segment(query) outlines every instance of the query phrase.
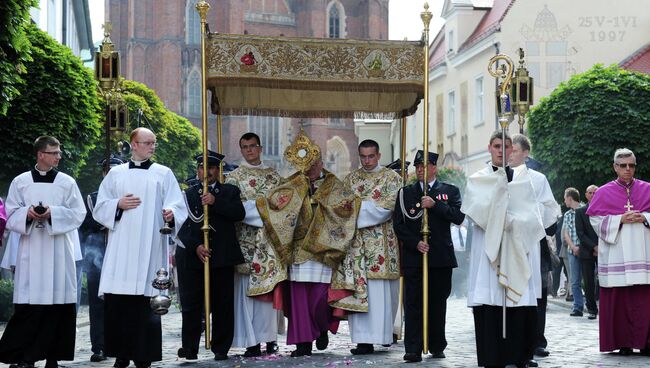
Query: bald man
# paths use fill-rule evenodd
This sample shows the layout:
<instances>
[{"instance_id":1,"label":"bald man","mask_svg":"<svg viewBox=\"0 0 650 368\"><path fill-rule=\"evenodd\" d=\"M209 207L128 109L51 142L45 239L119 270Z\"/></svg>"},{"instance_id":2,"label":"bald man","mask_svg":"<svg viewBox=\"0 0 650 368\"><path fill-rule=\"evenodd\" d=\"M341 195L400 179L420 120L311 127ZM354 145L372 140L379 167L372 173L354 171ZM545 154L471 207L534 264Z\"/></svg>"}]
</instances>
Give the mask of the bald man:
<instances>
[{"instance_id":1,"label":"bald man","mask_svg":"<svg viewBox=\"0 0 650 368\"><path fill-rule=\"evenodd\" d=\"M105 356L117 358L114 367L127 367L132 359L137 368L148 368L151 362L162 360L162 337L160 316L153 313L150 307L150 298L159 293L151 284L157 270L167 266L166 240L159 231L166 221L174 230L174 236L187 216L187 210L178 182L170 169L151 160L157 145L155 133L145 128L137 128L131 134L132 157L129 162L113 168L101 183L93 213L94 219L108 229L108 241L100 278L99 295L105 298Z\"/></svg>"}]
</instances>

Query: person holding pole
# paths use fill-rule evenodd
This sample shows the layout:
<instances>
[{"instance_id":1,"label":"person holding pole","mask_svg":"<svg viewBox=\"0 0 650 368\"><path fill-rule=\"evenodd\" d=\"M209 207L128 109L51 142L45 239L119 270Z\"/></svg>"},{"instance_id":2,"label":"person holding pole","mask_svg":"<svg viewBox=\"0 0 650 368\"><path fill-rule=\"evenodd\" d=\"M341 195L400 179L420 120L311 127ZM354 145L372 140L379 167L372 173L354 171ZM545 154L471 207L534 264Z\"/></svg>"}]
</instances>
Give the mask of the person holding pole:
<instances>
[{"instance_id":1,"label":"person holding pole","mask_svg":"<svg viewBox=\"0 0 650 368\"><path fill-rule=\"evenodd\" d=\"M428 260L428 313L430 321L428 325L429 351L434 358L445 358L444 350L447 345L445 334L446 303L451 291L452 268L457 267L450 231L451 222L460 226L464 219L464 214L460 212L461 204L460 190L456 187L436 180L438 154L432 152L428 153L426 191L424 177L424 153L420 149L416 154L414 161L418 181L411 185L403 187L398 194L393 216L393 226L399 240L403 242L402 257L402 266L404 278L405 350L404 360L411 362L418 362L422 360L423 342L423 295L422 291L423 275L422 256L426 253ZM429 230L428 242L423 241L421 233L424 208L428 209L427 213Z\"/></svg>"},{"instance_id":2,"label":"person holding pole","mask_svg":"<svg viewBox=\"0 0 650 368\"><path fill-rule=\"evenodd\" d=\"M240 189L233 185L219 183L219 165L225 156L208 150L208 192L203 192L202 184L198 183L185 190L185 196L188 209L188 218L179 231L178 239L181 243L177 249L176 258L179 275L180 298L182 307L182 346L178 351L178 357L190 360L197 359L201 330L201 324L204 299L203 264L210 262L210 298L212 329L211 349L215 360L226 360L233 340L234 326L234 266L244 263L235 228L235 223L244 219L245 211L240 198ZM203 204L208 204L209 234L209 248L204 245L203 233L201 229L204 217ZM202 178L204 174L203 154L196 155L198 178Z\"/></svg>"}]
</instances>

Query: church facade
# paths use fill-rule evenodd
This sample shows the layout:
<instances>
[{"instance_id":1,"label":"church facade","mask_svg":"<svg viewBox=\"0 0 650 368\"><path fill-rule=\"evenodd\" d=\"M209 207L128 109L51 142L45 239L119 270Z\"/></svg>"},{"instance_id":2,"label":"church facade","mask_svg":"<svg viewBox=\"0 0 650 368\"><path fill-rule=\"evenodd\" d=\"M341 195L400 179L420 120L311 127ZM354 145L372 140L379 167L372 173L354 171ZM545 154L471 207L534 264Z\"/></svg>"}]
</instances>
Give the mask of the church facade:
<instances>
[{"instance_id":1,"label":"church facade","mask_svg":"<svg viewBox=\"0 0 650 368\"><path fill-rule=\"evenodd\" d=\"M496 82L487 69L489 59L500 52L509 55L517 67L519 47L525 51L526 66L534 80L534 104L550 94L558 85L572 76L587 71L596 63L605 65L618 64L630 70L648 71L648 34L642 30L650 29L650 14L645 3L633 0L619 0L614 7L611 2L602 0L565 2L560 0L550 0L543 2L516 0L445 0L441 14L445 21L444 26L432 39L430 61L430 146L440 154L439 166L460 166L468 175L482 168L489 159L486 140L497 127L495 98ZM419 134L422 130L422 108L407 122L407 156L411 158L422 143ZM399 148L398 133L400 126L398 121L392 126L393 146ZM518 132L518 124L514 121L508 130L512 134Z\"/></svg>"},{"instance_id":2,"label":"church facade","mask_svg":"<svg viewBox=\"0 0 650 368\"><path fill-rule=\"evenodd\" d=\"M144 83L156 91L167 108L187 118L200 128L201 111L200 42L200 26L198 14L195 9L196 0L159 1L153 0L106 0L106 16L113 24L112 39L122 56L122 74L125 78ZM388 0L207 0L211 7L207 17L211 32L273 36L331 38L388 39ZM352 119L310 119L302 120L271 117L238 116L223 118L224 152L227 161L237 163L241 160L237 139L248 130L258 133L262 140L265 160L285 174L291 170L282 158L284 149L301 128L322 148L325 167L339 175L344 175L358 166L357 138ZM210 114L209 123L210 148L216 149L216 117Z\"/></svg>"}]
</instances>

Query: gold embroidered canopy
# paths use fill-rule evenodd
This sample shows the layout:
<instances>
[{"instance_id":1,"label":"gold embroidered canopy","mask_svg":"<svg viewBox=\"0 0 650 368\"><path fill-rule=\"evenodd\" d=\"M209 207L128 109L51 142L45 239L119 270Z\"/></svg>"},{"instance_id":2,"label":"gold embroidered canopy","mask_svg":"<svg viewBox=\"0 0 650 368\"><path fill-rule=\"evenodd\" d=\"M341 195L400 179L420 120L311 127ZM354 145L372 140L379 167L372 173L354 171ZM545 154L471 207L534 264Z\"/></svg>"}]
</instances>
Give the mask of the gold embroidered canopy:
<instances>
[{"instance_id":1,"label":"gold embroidered canopy","mask_svg":"<svg viewBox=\"0 0 650 368\"><path fill-rule=\"evenodd\" d=\"M206 46L207 68L207 88L212 91L212 111L227 115L261 115L295 117L331 117L335 118L368 116L392 119L413 114L423 94L424 88L422 46L420 42L335 39L320 39L222 34L209 34Z\"/></svg>"}]
</instances>

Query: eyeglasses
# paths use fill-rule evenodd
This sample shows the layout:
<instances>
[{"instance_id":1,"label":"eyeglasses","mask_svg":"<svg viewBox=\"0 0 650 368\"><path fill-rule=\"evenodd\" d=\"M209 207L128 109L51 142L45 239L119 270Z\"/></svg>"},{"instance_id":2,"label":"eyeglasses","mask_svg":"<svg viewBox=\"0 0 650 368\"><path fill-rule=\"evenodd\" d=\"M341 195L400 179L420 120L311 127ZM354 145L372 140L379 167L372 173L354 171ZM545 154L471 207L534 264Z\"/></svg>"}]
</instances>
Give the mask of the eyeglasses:
<instances>
[{"instance_id":1,"label":"eyeglasses","mask_svg":"<svg viewBox=\"0 0 650 368\"><path fill-rule=\"evenodd\" d=\"M42 153L51 155L56 156L61 156L62 152L60 151L49 151L51 152L45 151L39 151Z\"/></svg>"},{"instance_id":2,"label":"eyeglasses","mask_svg":"<svg viewBox=\"0 0 650 368\"><path fill-rule=\"evenodd\" d=\"M142 142L136 141L136 143L144 145L148 147L154 147L154 149L157 145L157 142L153 141L146 141Z\"/></svg>"},{"instance_id":3,"label":"eyeglasses","mask_svg":"<svg viewBox=\"0 0 650 368\"><path fill-rule=\"evenodd\" d=\"M255 145L244 145L240 147L241 149L242 150L253 149L261 147L261 145L257 144L253 144Z\"/></svg>"},{"instance_id":4,"label":"eyeglasses","mask_svg":"<svg viewBox=\"0 0 650 368\"><path fill-rule=\"evenodd\" d=\"M636 163L624 163L620 164L620 163L615 164L620 168L625 169L629 168L630 169L635 169L636 167Z\"/></svg>"}]
</instances>

